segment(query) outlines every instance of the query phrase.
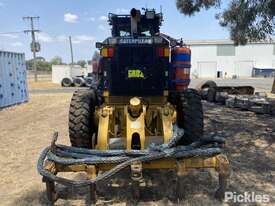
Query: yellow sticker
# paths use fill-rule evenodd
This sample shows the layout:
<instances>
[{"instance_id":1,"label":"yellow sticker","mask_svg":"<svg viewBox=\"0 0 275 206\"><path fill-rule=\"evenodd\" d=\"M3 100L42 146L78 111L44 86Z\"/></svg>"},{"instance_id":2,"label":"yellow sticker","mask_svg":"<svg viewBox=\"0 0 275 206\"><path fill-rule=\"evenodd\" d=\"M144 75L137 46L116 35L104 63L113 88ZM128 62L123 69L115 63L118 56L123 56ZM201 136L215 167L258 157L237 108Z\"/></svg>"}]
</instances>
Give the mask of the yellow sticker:
<instances>
[{"instance_id":1,"label":"yellow sticker","mask_svg":"<svg viewBox=\"0 0 275 206\"><path fill-rule=\"evenodd\" d=\"M137 69L133 70L128 70L128 78L144 78L144 73L140 70Z\"/></svg>"}]
</instances>

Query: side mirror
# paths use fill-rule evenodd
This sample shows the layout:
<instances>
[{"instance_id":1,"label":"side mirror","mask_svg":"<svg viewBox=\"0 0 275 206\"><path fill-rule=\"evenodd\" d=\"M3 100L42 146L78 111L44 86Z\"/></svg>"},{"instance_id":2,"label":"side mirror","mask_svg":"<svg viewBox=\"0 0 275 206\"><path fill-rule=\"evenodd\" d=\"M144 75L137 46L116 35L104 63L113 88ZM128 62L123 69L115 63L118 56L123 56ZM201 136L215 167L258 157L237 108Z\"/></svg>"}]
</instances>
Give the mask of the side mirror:
<instances>
[{"instance_id":1,"label":"side mirror","mask_svg":"<svg viewBox=\"0 0 275 206\"><path fill-rule=\"evenodd\" d=\"M96 42L96 48L99 49L103 47L103 44L100 42Z\"/></svg>"}]
</instances>

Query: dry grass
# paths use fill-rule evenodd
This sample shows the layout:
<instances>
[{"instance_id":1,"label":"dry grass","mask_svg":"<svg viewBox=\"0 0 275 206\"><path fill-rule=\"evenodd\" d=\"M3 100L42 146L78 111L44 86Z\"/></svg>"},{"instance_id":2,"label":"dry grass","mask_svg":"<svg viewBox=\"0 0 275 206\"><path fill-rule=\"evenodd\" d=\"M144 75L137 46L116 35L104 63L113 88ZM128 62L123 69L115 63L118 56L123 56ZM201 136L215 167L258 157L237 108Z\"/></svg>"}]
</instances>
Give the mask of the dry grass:
<instances>
[{"instance_id":1,"label":"dry grass","mask_svg":"<svg viewBox=\"0 0 275 206\"><path fill-rule=\"evenodd\" d=\"M37 82L36 82L33 80L28 80L28 84L29 90L42 89L47 89L58 88L62 87L58 84L52 83L53 82L46 80L48 81L41 81L41 80Z\"/></svg>"},{"instance_id":2,"label":"dry grass","mask_svg":"<svg viewBox=\"0 0 275 206\"><path fill-rule=\"evenodd\" d=\"M45 146L49 144L53 131L59 131L61 137L59 141L68 144L67 138L67 113L69 104L70 94L57 94L55 95L37 95L31 96L30 102L28 103L5 109L0 112L0 151L0 193L1 201L0 205L40 205L39 195L44 189L41 183L41 177L37 174L36 167L36 163L39 153Z\"/></svg>"},{"instance_id":3,"label":"dry grass","mask_svg":"<svg viewBox=\"0 0 275 206\"><path fill-rule=\"evenodd\" d=\"M51 78L52 78L51 74L38 74L38 80L36 83L34 80L34 75L32 74L28 74L28 84L29 90L45 89L49 89L60 88L61 86L61 85L53 83L52 82Z\"/></svg>"}]
</instances>

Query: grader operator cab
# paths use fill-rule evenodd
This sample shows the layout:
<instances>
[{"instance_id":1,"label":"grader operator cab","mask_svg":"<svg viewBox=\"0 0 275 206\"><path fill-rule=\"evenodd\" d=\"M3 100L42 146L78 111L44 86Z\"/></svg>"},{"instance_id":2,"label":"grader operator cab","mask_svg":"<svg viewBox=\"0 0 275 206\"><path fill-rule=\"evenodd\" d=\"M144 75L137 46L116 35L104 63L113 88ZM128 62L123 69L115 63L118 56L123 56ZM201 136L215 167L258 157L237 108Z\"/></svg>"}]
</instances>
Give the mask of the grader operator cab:
<instances>
[{"instance_id":1,"label":"grader operator cab","mask_svg":"<svg viewBox=\"0 0 275 206\"><path fill-rule=\"evenodd\" d=\"M225 142L220 138L202 139L203 133L203 110L200 96L196 90L187 88L190 82L191 50L181 42L159 32L163 19L162 13L157 13L153 10L146 9L142 12L133 8L128 15L121 15L109 14L109 22L112 27L112 36L101 42L96 43L96 47L100 50L101 57L98 72L99 83L96 89L80 90L74 93L71 101L69 113L69 135L72 147L55 145L56 138L50 147L43 152L38 163L38 169L46 182L49 199L55 200L56 194L54 188L55 182L73 185L90 185L94 195L96 182L106 179L126 167L130 167L132 172L132 179L138 183L142 178L142 169L175 169L178 173L182 173L189 168L216 168L220 175L220 187L218 191L219 196L223 195L228 174L228 163L226 157L221 154L221 149L216 146L221 145ZM76 181L60 178L55 174L65 171L77 172L84 171L90 176L89 180ZM120 140L120 148L114 148L112 144L113 137ZM151 138L156 136L158 144L150 144ZM106 171L100 176L98 171Z\"/></svg>"}]
</instances>

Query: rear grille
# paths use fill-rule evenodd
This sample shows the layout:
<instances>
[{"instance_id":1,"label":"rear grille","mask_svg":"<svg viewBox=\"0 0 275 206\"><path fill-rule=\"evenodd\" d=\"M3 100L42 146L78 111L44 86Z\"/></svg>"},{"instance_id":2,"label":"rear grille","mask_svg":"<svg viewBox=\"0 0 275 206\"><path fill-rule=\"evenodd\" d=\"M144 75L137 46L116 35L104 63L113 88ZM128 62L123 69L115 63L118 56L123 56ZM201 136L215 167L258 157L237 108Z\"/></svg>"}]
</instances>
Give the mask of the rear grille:
<instances>
[{"instance_id":1,"label":"rear grille","mask_svg":"<svg viewBox=\"0 0 275 206\"><path fill-rule=\"evenodd\" d=\"M124 66L130 66L141 65L146 66L153 65L154 63L154 52L152 47L147 47L141 46L143 47L120 47L118 50L118 59L119 65Z\"/></svg>"},{"instance_id":2,"label":"rear grille","mask_svg":"<svg viewBox=\"0 0 275 206\"><path fill-rule=\"evenodd\" d=\"M120 95L131 96L138 95L136 96L153 95L162 95L163 90L165 82L164 71L164 66L160 66L156 57L156 50L153 45L123 46L119 45L116 49L116 56L111 69L111 76L110 83L111 81L110 90L112 95ZM139 70L144 74L144 78L128 78L128 70Z\"/></svg>"}]
</instances>

